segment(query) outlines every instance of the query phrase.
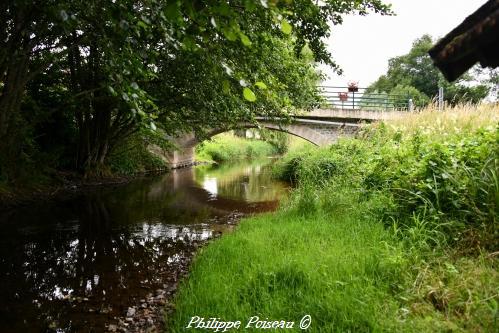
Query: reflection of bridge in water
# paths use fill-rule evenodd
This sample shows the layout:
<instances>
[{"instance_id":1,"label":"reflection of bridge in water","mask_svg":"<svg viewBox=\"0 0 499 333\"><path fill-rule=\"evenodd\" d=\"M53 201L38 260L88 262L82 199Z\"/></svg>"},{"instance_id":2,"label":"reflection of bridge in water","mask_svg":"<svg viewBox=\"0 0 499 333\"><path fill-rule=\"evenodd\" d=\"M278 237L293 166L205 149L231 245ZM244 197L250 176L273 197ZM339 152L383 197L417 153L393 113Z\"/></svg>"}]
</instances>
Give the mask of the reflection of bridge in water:
<instances>
[{"instance_id":1,"label":"reflection of bridge in water","mask_svg":"<svg viewBox=\"0 0 499 333\"><path fill-rule=\"evenodd\" d=\"M339 137L351 135L357 131L363 123L389 119L400 116L405 112L412 109L412 104L410 96L379 93L366 93L365 89L359 88L355 91L349 91L349 87L322 87L323 102L321 106L311 111L295 115L287 123L279 119L257 118L258 123L240 123L233 129L252 128L264 128L284 132L299 137L319 146L323 146L334 143ZM177 137L173 140L178 149L170 154L168 158L171 168L176 168L194 164L194 148L201 140L193 133L187 133ZM209 130L206 136L210 137L228 130L222 128Z\"/></svg>"},{"instance_id":2,"label":"reflection of bridge in water","mask_svg":"<svg viewBox=\"0 0 499 333\"><path fill-rule=\"evenodd\" d=\"M232 198L227 195L219 195L220 189L220 179L210 178L200 179L200 183L196 183L195 168L185 168L187 169L173 170L166 176L169 182L159 183L155 185L162 187L166 184L172 190L185 196L189 200L176 200L177 209L181 207L188 209L206 209L207 206L215 214L221 216L225 215L229 212L236 211L244 214L248 214L275 210L278 205L278 197L272 198L265 198L262 200L249 201L244 202L240 199ZM154 185L150 190L154 192ZM209 180L214 180L214 183L210 183ZM243 185L236 181L235 184Z\"/></svg>"}]
</instances>

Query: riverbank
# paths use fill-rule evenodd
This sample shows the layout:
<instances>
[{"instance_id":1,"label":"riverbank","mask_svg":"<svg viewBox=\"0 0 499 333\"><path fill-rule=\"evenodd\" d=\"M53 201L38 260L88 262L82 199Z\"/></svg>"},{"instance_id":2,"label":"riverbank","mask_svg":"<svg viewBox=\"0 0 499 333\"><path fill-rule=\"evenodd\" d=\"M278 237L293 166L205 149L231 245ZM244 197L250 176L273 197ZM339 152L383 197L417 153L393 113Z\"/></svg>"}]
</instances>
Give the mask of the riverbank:
<instances>
[{"instance_id":1,"label":"riverbank","mask_svg":"<svg viewBox=\"0 0 499 333\"><path fill-rule=\"evenodd\" d=\"M201 250L193 263L188 279L183 281L175 301L175 312L167 318L167 328L173 332L184 332L192 317L216 318L220 321L241 321L243 328L254 315L265 321L295 321L295 332L304 316L310 315L311 323L308 332L444 332L489 332L497 330L497 306L499 299L497 200L499 187L497 180L499 139L497 107L461 108L441 113L430 110L395 121L369 127L355 139L346 139L333 146L288 156L275 171L280 176L297 182L299 187L277 213L244 219L235 231ZM243 331L261 331L254 323Z\"/></svg>"},{"instance_id":2,"label":"riverbank","mask_svg":"<svg viewBox=\"0 0 499 333\"><path fill-rule=\"evenodd\" d=\"M131 181L158 174L167 173L170 169L164 168L146 172L138 172L134 174L116 174L111 176L95 179L86 179L81 174L74 172L57 172L49 179L40 182L18 186L0 186L0 210L10 209L35 203L67 199L83 193L105 187L113 187L125 185Z\"/></svg>"},{"instance_id":3,"label":"riverbank","mask_svg":"<svg viewBox=\"0 0 499 333\"><path fill-rule=\"evenodd\" d=\"M0 210L41 202L65 199L106 186L112 187L126 184L133 180L157 174L167 173L170 169L165 162L144 147L135 145L131 149L127 146L124 152L118 152L112 155L106 166L105 171L98 175L94 175L90 172L86 174L72 170L64 170L53 168L41 167L12 182L0 181Z\"/></svg>"},{"instance_id":4,"label":"riverbank","mask_svg":"<svg viewBox=\"0 0 499 333\"><path fill-rule=\"evenodd\" d=\"M130 181L151 175L166 173L171 170L164 160L167 150L160 147L156 150L148 149L144 145L134 144L134 140L129 140L125 146L113 154L108 162L106 172L98 176L84 175L75 171L67 171L51 169L45 169L32 174L15 183L6 183L0 182L0 210L8 209L38 202L58 200L74 196L89 191L108 186L117 186L129 183ZM231 162L256 159L276 155L278 151L276 147L266 141L241 138L229 133L224 133L214 137L212 140L204 142L197 147L196 160L190 167L205 164ZM291 141L292 146L295 141Z\"/></svg>"},{"instance_id":5,"label":"riverbank","mask_svg":"<svg viewBox=\"0 0 499 333\"><path fill-rule=\"evenodd\" d=\"M265 141L254 139L249 139L238 137L230 133L223 133L213 137L209 140L203 142L196 147L196 161L201 162L211 162L220 163L248 159L256 159L279 154L278 153L278 149L271 144Z\"/></svg>"}]
</instances>

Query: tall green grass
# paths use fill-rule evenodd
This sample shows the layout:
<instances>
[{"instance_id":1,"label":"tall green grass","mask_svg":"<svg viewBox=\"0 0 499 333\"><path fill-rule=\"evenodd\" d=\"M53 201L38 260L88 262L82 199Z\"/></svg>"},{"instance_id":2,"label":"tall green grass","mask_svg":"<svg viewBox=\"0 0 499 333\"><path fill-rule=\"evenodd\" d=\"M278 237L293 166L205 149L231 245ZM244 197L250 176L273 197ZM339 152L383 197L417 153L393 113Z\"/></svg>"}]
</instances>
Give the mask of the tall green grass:
<instances>
[{"instance_id":1,"label":"tall green grass","mask_svg":"<svg viewBox=\"0 0 499 333\"><path fill-rule=\"evenodd\" d=\"M394 296L403 267L401 249L397 248L390 234L373 217L365 218L358 209L353 210L345 201L333 215L325 211L308 212L306 216L299 210L282 211L274 215L259 216L243 222L236 231L203 249L195 261L189 279L182 286L176 301L176 311L169 321L169 329L174 332L186 332L186 326L193 315L208 318L215 317L224 320L241 320L244 326L251 316L258 316L263 320L283 320L296 322L294 332L302 331L297 327L300 319L307 314L311 316L312 322L309 332L356 332L380 331L393 325L397 317L397 300ZM262 332L252 327L241 331L248 332Z\"/></svg>"},{"instance_id":2,"label":"tall green grass","mask_svg":"<svg viewBox=\"0 0 499 333\"><path fill-rule=\"evenodd\" d=\"M388 203L381 217L385 222L407 227L413 224L414 218L423 219L428 226L443 233L444 241L459 244L478 241L468 236L479 237L480 244L474 244L482 249L497 250L498 236L497 220L499 209L499 141L498 108L483 108L473 111L466 109L452 109L445 112L426 111L416 115L409 115L407 121L398 120L373 125L364 129L356 139L344 139L335 145L313 151L299 151L284 158L275 168L276 174L281 178L296 181L302 186L313 188L319 198L329 191L349 187L361 192L366 199L373 196L386 196Z\"/></svg>"},{"instance_id":3,"label":"tall green grass","mask_svg":"<svg viewBox=\"0 0 499 333\"><path fill-rule=\"evenodd\" d=\"M275 155L278 153L277 148L269 143L261 140L240 138L230 133L223 133L213 137L209 140L205 141L196 147L196 160L201 161L205 161L224 162L245 159L249 159Z\"/></svg>"},{"instance_id":4,"label":"tall green grass","mask_svg":"<svg viewBox=\"0 0 499 333\"><path fill-rule=\"evenodd\" d=\"M476 109L462 107L441 113L430 110L401 119L369 126L357 138L345 139L329 147L297 151L284 158L274 171L277 176L297 182L298 187L277 212L244 220L235 231L201 250L192 267L191 275L182 284L176 299L176 310L168 320L169 330L184 333L191 316L247 321L253 315L262 319L299 321L307 313L313 318L308 332L493 332L499 329L498 317L499 291L497 224L498 194L497 177L499 132L497 118L499 109L483 107Z\"/></svg>"}]
</instances>

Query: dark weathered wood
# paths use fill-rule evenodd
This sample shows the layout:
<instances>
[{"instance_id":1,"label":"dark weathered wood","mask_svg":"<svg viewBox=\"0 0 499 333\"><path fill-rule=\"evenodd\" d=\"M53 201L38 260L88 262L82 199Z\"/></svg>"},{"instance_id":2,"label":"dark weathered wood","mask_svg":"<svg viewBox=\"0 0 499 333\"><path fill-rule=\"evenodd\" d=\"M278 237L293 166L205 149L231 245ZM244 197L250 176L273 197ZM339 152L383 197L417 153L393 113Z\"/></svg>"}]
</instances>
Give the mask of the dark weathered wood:
<instances>
[{"instance_id":1,"label":"dark weathered wood","mask_svg":"<svg viewBox=\"0 0 499 333\"><path fill-rule=\"evenodd\" d=\"M499 0L490 0L468 17L458 26L439 41L429 52L429 53L435 64L449 81L453 81L478 62L484 67L489 67L494 68L499 66Z\"/></svg>"}]
</instances>

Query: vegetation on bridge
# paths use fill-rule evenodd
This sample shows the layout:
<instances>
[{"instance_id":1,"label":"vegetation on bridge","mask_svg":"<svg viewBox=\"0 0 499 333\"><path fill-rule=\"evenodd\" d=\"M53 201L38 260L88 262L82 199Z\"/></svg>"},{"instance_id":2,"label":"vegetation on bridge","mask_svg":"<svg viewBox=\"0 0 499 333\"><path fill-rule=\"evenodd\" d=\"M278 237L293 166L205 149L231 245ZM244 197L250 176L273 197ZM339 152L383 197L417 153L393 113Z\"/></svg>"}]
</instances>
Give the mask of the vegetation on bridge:
<instances>
[{"instance_id":1,"label":"vegetation on bridge","mask_svg":"<svg viewBox=\"0 0 499 333\"><path fill-rule=\"evenodd\" d=\"M357 138L343 140L333 146L291 154L276 168L276 174L296 182L298 187L277 213L246 219L235 231L203 249L195 261L189 279L183 282L176 300L176 310L168 322L174 332L183 332L191 316L245 321L256 314L261 319L295 321L296 325L305 314L311 315L310 332L497 332L499 274L497 268L499 189L499 135L497 107L452 109L442 113L431 110L399 120L372 125Z\"/></svg>"}]
</instances>

